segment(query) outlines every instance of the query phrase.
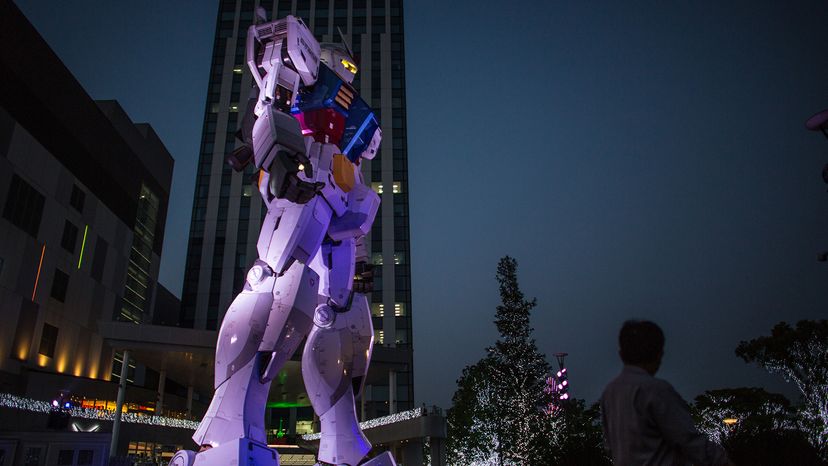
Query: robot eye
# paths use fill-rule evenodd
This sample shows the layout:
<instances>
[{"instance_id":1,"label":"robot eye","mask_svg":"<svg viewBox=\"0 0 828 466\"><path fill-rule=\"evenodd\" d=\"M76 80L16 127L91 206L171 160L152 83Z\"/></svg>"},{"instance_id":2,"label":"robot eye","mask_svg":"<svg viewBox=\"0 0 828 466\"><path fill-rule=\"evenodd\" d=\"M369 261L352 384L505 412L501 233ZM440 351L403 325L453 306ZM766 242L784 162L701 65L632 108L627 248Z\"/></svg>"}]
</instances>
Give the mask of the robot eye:
<instances>
[{"instance_id":1,"label":"robot eye","mask_svg":"<svg viewBox=\"0 0 828 466\"><path fill-rule=\"evenodd\" d=\"M341 59L341 63L347 70L353 74L357 74L358 69L356 65L350 61L346 59L342 58L344 59Z\"/></svg>"}]
</instances>

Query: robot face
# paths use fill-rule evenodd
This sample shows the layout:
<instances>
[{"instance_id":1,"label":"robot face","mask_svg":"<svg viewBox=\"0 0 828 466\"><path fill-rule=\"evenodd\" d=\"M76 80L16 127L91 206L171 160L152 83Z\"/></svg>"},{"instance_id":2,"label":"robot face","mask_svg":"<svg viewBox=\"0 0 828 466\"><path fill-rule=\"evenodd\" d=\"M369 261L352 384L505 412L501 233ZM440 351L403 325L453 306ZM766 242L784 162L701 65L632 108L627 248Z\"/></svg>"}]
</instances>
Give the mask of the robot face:
<instances>
[{"instance_id":1,"label":"robot face","mask_svg":"<svg viewBox=\"0 0 828 466\"><path fill-rule=\"evenodd\" d=\"M327 43L321 44L321 61L337 74L342 80L350 84L353 80L358 70L354 60L343 46L339 44Z\"/></svg>"}]
</instances>

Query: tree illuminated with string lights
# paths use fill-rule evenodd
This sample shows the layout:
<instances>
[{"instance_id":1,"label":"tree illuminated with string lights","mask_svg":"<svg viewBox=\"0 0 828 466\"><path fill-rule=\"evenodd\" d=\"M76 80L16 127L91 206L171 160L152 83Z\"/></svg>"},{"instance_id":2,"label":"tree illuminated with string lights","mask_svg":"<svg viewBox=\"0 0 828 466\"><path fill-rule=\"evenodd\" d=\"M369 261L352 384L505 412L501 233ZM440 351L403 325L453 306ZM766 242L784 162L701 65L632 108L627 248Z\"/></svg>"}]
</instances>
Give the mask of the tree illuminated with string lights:
<instances>
[{"instance_id":1,"label":"tree illuminated with string lights","mask_svg":"<svg viewBox=\"0 0 828 466\"><path fill-rule=\"evenodd\" d=\"M748 341L741 341L736 350L736 354L749 363L755 363L772 373L779 373L788 381L794 383L803 395L804 405L802 412L804 424L807 428L813 444L822 450L823 454L828 454L828 394L828 320L807 321L803 319L793 327L782 321L772 329L770 336L764 336Z\"/></svg>"}]
</instances>

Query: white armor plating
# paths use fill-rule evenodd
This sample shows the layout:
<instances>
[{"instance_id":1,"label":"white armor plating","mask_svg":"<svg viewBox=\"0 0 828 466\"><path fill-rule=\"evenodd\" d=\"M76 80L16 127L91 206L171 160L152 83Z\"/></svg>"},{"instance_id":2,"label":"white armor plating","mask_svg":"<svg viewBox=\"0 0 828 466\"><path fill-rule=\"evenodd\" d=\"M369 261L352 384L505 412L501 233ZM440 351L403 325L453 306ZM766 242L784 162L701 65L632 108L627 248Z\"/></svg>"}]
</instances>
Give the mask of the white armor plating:
<instances>
[{"instance_id":1,"label":"white armor plating","mask_svg":"<svg viewBox=\"0 0 828 466\"><path fill-rule=\"evenodd\" d=\"M278 466L278 455L266 446L264 411L271 382L307 336L302 361L302 373L311 403L321 422L322 436L318 458L321 463L357 465L372 448L358 426L354 398L361 395L371 356L373 337L370 309L365 295L353 293L355 258L363 236L369 232L379 205L379 196L366 186L357 163L334 161L342 153L336 145L316 141L310 136L303 137L299 122L287 112L301 88L317 81L322 49L300 19L291 17L249 27L247 42L247 61L259 90L251 133L253 161L260 171L259 190L268 208L257 243L258 258L248 273L244 289L233 301L223 319L217 342L215 365L215 393L208 410L193 438L204 450L197 454L186 451L179 452L170 464L216 466L235 464ZM295 158L295 176L306 186L316 186L309 197L296 202L277 197L272 168L285 153L306 156ZM373 158L379 148L382 133L377 129L362 157ZM394 465L393 457L384 453L365 464L381 466ZM341 61L339 56L326 51L325 60ZM347 71L349 61L338 66Z\"/></svg>"},{"instance_id":2,"label":"white armor plating","mask_svg":"<svg viewBox=\"0 0 828 466\"><path fill-rule=\"evenodd\" d=\"M248 30L246 46L246 61L261 93L256 108L256 116L261 116L263 105L275 99L278 87L291 91L292 96L297 95L300 79L305 86L313 85L317 80L321 51L321 47L302 20L291 15L283 19L258 25L252 25ZM257 42L265 44L261 63L258 63L255 51ZM282 48L286 42L287 57L283 57ZM287 67L286 60L290 62L295 71Z\"/></svg>"}]
</instances>

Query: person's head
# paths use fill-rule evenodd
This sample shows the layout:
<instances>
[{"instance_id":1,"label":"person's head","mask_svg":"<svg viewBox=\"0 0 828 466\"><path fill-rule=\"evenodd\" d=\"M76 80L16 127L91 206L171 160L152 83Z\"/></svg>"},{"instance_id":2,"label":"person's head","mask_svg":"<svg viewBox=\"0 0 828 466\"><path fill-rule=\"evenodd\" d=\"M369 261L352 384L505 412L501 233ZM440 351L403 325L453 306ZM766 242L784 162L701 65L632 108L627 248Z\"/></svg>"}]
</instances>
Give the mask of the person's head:
<instances>
[{"instance_id":1,"label":"person's head","mask_svg":"<svg viewBox=\"0 0 828 466\"><path fill-rule=\"evenodd\" d=\"M624 364L637 366L645 369L651 374L655 374L660 366L665 340L663 332L658 325L650 321L628 320L623 325L619 334L619 354Z\"/></svg>"}]
</instances>

